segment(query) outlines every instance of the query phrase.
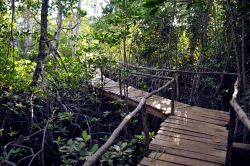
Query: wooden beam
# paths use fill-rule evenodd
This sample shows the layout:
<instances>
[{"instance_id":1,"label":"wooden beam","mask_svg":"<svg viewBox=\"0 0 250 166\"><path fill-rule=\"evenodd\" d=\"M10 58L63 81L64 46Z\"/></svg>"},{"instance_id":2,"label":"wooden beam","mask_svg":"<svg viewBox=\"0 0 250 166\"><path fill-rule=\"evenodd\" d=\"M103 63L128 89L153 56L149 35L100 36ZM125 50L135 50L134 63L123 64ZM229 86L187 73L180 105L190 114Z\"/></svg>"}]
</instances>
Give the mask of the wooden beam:
<instances>
[{"instance_id":1,"label":"wooden beam","mask_svg":"<svg viewBox=\"0 0 250 166\"><path fill-rule=\"evenodd\" d=\"M231 100L230 103L237 115L239 119L250 132L250 121L246 114L243 110L239 105L236 100Z\"/></svg>"},{"instance_id":2,"label":"wooden beam","mask_svg":"<svg viewBox=\"0 0 250 166\"><path fill-rule=\"evenodd\" d=\"M158 76L156 75L146 74L138 72L131 72L132 75L139 75L149 77L155 78L164 79L170 80L174 78L172 77Z\"/></svg>"},{"instance_id":3,"label":"wooden beam","mask_svg":"<svg viewBox=\"0 0 250 166\"><path fill-rule=\"evenodd\" d=\"M233 143L233 148L239 150L250 151L250 144L238 143Z\"/></svg>"},{"instance_id":4,"label":"wooden beam","mask_svg":"<svg viewBox=\"0 0 250 166\"><path fill-rule=\"evenodd\" d=\"M234 92L231 100L230 103L237 115L239 119L250 132L250 121L246 114L240 106L237 101L236 101L239 90L238 89L239 83L239 79L237 79L235 84L234 87Z\"/></svg>"}]
</instances>

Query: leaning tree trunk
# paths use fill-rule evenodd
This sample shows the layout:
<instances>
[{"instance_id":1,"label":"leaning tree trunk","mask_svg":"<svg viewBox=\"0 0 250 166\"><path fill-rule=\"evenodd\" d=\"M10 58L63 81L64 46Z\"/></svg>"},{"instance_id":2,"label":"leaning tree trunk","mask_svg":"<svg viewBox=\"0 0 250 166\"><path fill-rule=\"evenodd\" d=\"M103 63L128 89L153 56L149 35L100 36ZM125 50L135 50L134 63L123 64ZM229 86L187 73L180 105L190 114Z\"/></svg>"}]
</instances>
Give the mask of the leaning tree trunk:
<instances>
[{"instance_id":1,"label":"leaning tree trunk","mask_svg":"<svg viewBox=\"0 0 250 166\"><path fill-rule=\"evenodd\" d=\"M40 34L39 47L39 51L37 59L37 61L35 69L33 76L32 85L37 85L39 79L41 75L43 67L43 62L45 59L47 55L46 48L47 32L47 28L48 20L47 18L48 14L49 0L42 0L41 15L41 21Z\"/></svg>"}]
</instances>

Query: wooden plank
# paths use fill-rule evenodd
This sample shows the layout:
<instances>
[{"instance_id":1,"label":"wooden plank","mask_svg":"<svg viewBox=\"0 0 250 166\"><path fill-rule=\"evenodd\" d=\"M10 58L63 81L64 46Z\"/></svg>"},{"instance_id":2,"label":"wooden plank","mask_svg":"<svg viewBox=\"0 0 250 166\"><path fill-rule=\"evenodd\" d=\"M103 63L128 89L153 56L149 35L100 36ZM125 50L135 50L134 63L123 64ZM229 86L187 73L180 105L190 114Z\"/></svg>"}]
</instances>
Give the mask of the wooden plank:
<instances>
[{"instance_id":1,"label":"wooden plank","mask_svg":"<svg viewBox=\"0 0 250 166\"><path fill-rule=\"evenodd\" d=\"M239 150L250 151L250 144L238 143L233 143L233 148Z\"/></svg>"},{"instance_id":2,"label":"wooden plank","mask_svg":"<svg viewBox=\"0 0 250 166\"><path fill-rule=\"evenodd\" d=\"M229 112L227 112L219 110L210 109L196 106L193 107L196 107L205 111L209 111L213 112L213 111L217 113L222 115L229 116L230 115Z\"/></svg>"},{"instance_id":3,"label":"wooden plank","mask_svg":"<svg viewBox=\"0 0 250 166\"><path fill-rule=\"evenodd\" d=\"M229 118L229 113L227 112L222 113L221 111L209 109L195 106L191 106L188 110L194 112L205 114L213 114L220 117ZM181 108L180 110L182 110Z\"/></svg>"},{"instance_id":4,"label":"wooden plank","mask_svg":"<svg viewBox=\"0 0 250 166\"><path fill-rule=\"evenodd\" d=\"M191 147L197 147L204 148L204 147L212 150L215 149L223 151L226 151L226 147L223 145L219 145L204 143L200 142L198 143L195 141L187 140L180 138L168 137L161 135L158 136L153 139L156 140L155 142L156 144L158 140L164 141L168 143L172 143L178 145L189 145Z\"/></svg>"},{"instance_id":5,"label":"wooden plank","mask_svg":"<svg viewBox=\"0 0 250 166\"><path fill-rule=\"evenodd\" d=\"M213 156L225 158L226 157L226 153L225 151L212 148L208 147L195 146L191 146L186 144L179 144L175 142L167 142L162 140L154 139L149 143L155 146L169 148L182 150L204 154Z\"/></svg>"},{"instance_id":6,"label":"wooden plank","mask_svg":"<svg viewBox=\"0 0 250 166\"><path fill-rule=\"evenodd\" d=\"M228 134L224 132L220 132L215 130L211 130L208 128L202 128L202 126L199 126L198 128L198 126L195 128L187 126L185 126L177 124L167 123L163 122L161 125L161 126L168 127L176 128L188 131L191 131L197 133L202 133L208 135L223 137L226 139L228 135L226 135Z\"/></svg>"},{"instance_id":7,"label":"wooden plank","mask_svg":"<svg viewBox=\"0 0 250 166\"><path fill-rule=\"evenodd\" d=\"M225 163L225 158L221 157L213 156L205 154L198 153L196 152L188 151L180 149L165 148L165 147L154 146L153 144L150 144L150 150L158 152L160 152L174 155L188 158L201 160L214 163L223 164Z\"/></svg>"},{"instance_id":8,"label":"wooden plank","mask_svg":"<svg viewBox=\"0 0 250 166\"><path fill-rule=\"evenodd\" d=\"M224 130L228 132L228 130L226 128L226 127L213 124L197 120L193 119L183 118L185 117L171 116L170 116L166 119L176 120L185 121L183 122L192 123L198 125L206 126L208 127L222 129L226 129Z\"/></svg>"},{"instance_id":9,"label":"wooden plank","mask_svg":"<svg viewBox=\"0 0 250 166\"><path fill-rule=\"evenodd\" d=\"M218 164L204 161L192 159L178 156L162 153L152 152L149 156L149 158L151 158L164 161L170 162L178 164L182 164L188 166L218 166L222 164Z\"/></svg>"},{"instance_id":10,"label":"wooden plank","mask_svg":"<svg viewBox=\"0 0 250 166\"><path fill-rule=\"evenodd\" d=\"M171 137L177 138L175 139L179 138L187 140L192 140L197 142L198 143L200 142L205 143L217 145L226 146L226 141L223 139L219 138L215 139L211 139L198 137L192 136L181 134L176 133L172 132L164 131L165 130L160 130L156 133L159 133L154 137L157 138L160 136L164 136Z\"/></svg>"},{"instance_id":11,"label":"wooden plank","mask_svg":"<svg viewBox=\"0 0 250 166\"><path fill-rule=\"evenodd\" d=\"M159 160L146 157L144 157L142 161L139 163L146 166L180 166L180 164L177 164L169 162Z\"/></svg>"},{"instance_id":12,"label":"wooden plank","mask_svg":"<svg viewBox=\"0 0 250 166\"><path fill-rule=\"evenodd\" d=\"M192 108L191 107L187 108L183 109L184 110L175 109L175 115L182 115L188 117L198 117L202 119L206 119L214 121L222 121L227 122L230 120L228 119L222 118L212 114L208 114L206 115L205 113L205 115L201 113L197 112L190 111L188 110Z\"/></svg>"},{"instance_id":13,"label":"wooden plank","mask_svg":"<svg viewBox=\"0 0 250 166\"><path fill-rule=\"evenodd\" d=\"M186 144L191 146L195 146L210 147L216 149L222 150L226 150L226 146L224 145L214 143L200 142L200 141L198 142L193 140L187 139L181 138L183 137L174 137L162 135L158 134L159 135L156 135L154 139L157 139L162 140L168 142L174 142L178 144Z\"/></svg>"},{"instance_id":14,"label":"wooden plank","mask_svg":"<svg viewBox=\"0 0 250 166\"><path fill-rule=\"evenodd\" d=\"M192 115L184 112L180 113L181 112L175 112L175 115L174 116L180 117L184 118L191 119L203 122L205 122L221 126L223 126L227 125L228 122L224 121L215 120L213 119L203 118L197 115L192 114L194 115Z\"/></svg>"},{"instance_id":15,"label":"wooden plank","mask_svg":"<svg viewBox=\"0 0 250 166\"><path fill-rule=\"evenodd\" d=\"M212 127L204 126L201 124L197 124L189 123L177 120L177 121L169 119L167 119L163 122L166 124L174 124L187 127L194 129L201 130L206 130L206 131L208 130L212 132L216 132L217 134L217 132L222 133L225 135L229 134L228 133L226 129L224 128L216 128Z\"/></svg>"},{"instance_id":16,"label":"wooden plank","mask_svg":"<svg viewBox=\"0 0 250 166\"><path fill-rule=\"evenodd\" d=\"M208 114L203 114L202 111L198 112L190 111L188 107L187 109L183 110L180 110L176 109L176 112L179 112L177 111L183 112L183 111L188 114L192 116L192 115L199 116L204 118L208 118L209 119L223 121L228 122L229 120L228 116L227 118L219 116L215 114L210 113Z\"/></svg>"},{"instance_id":17,"label":"wooden plank","mask_svg":"<svg viewBox=\"0 0 250 166\"><path fill-rule=\"evenodd\" d=\"M201 138L205 138L215 140L222 140L220 139L222 138L217 135L213 136L215 135L211 135L200 133L198 133L190 131L183 130L180 128L179 130L178 128L166 127L165 128L164 126L160 128L160 130L167 131L175 133L187 135L196 137ZM223 140L225 140L224 138L223 136Z\"/></svg>"},{"instance_id":18,"label":"wooden plank","mask_svg":"<svg viewBox=\"0 0 250 166\"><path fill-rule=\"evenodd\" d=\"M181 120L176 119L168 118L164 121L167 123L171 123L183 125L190 126L194 126L194 127L198 126L202 126L204 128L208 128L216 130L217 131L224 132L228 133L227 132L226 128L221 126L215 125L211 126L213 125L208 126L210 125L203 125L205 124L201 122L199 123L200 122L192 123L191 121L180 119Z\"/></svg>"},{"instance_id":19,"label":"wooden plank","mask_svg":"<svg viewBox=\"0 0 250 166\"><path fill-rule=\"evenodd\" d=\"M217 120L219 121L223 120L224 121L228 121L227 119L223 119L223 118L218 119L218 118L216 119L216 116L212 115L214 116L204 116L200 113L196 112L188 111L188 108L182 110L176 109L175 108L176 115L181 115L187 117L187 118L191 116L199 117L203 117L205 119L209 118L209 119L213 120Z\"/></svg>"}]
</instances>

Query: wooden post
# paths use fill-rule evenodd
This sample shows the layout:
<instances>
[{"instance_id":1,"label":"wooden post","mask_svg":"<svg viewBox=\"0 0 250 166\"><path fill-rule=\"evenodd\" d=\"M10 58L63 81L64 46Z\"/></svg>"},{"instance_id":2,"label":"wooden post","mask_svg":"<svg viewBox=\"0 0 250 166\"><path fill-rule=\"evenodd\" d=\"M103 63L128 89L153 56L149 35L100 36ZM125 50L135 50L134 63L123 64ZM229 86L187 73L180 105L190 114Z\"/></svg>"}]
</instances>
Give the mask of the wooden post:
<instances>
[{"instance_id":1,"label":"wooden post","mask_svg":"<svg viewBox=\"0 0 250 166\"><path fill-rule=\"evenodd\" d=\"M176 89L175 88L175 80L172 84L172 87L171 92L172 90L171 95L171 115L174 115L174 108L175 110L174 106L175 94Z\"/></svg>"},{"instance_id":2,"label":"wooden post","mask_svg":"<svg viewBox=\"0 0 250 166\"><path fill-rule=\"evenodd\" d=\"M122 98L122 89L121 76L121 71L118 66L119 74L118 78L119 77L118 79L119 83L120 95L121 100Z\"/></svg>"},{"instance_id":3,"label":"wooden post","mask_svg":"<svg viewBox=\"0 0 250 166\"><path fill-rule=\"evenodd\" d=\"M235 124L236 116L235 112L231 107L230 112L230 116L229 127L228 125L229 129L228 138L227 149L226 160L226 164L224 165L228 166L231 166L231 162L233 149L234 136Z\"/></svg>"},{"instance_id":4,"label":"wooden post","mask_svg":"<svg viewBox=\"0 0 250 166\"><path fill-rule=\"evenodd\" d=\"M179 72L176 72L175 78L176 82L176 99L178 102L179 98L180 89L179 84Z\"/></svg>"},{"instance_id":5,"label":"wooden post","mask_svg":"<svg viewBox=\"0 0 250 166\"><path fill-rule=\"evenodd\" d=\"M141 110L142 120L142 122L143 130L145 138L144 144L145 142L144 149L144 156L148 155L149 151L149 145L150 141L149 130L147 124L147 115L145 107L145 104Z\"/></svg>"}]
</instances>

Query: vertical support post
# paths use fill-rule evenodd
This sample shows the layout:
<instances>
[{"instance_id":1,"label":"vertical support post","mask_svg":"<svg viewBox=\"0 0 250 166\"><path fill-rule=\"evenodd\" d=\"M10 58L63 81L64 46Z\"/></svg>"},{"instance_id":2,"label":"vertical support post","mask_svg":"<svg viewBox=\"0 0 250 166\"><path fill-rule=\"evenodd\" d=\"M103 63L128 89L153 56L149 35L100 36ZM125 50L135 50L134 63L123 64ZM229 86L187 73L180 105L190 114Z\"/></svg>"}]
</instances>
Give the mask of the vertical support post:
<instances>
[{"instance_id":1,"label":"vertical support post","mask_svg":"<svg viewBox=\"0 0 250 166\"><path fill-rule=\"evenodd\" d=\"M176 100L179 100L180 89L179 84L179 72L176 72L175 76L176 88Z\"/></svg>"},{"instance_id":2,"label":"vertical support post","mask_svg":"<svg viewBox=\"0 0 250 166\"><path fill-rule=\"evenodd\" d=\"M231 107L230 112L230 119L228 128L229 128L228 138L227 149L226 160L226 164L224 165L228 166L231 166L231 162L233 149L234 136L235 124L236 119L236 115L233 109Z\"/></svg>"},{"instance_id":3,"label":"vertical support post","mask_svg":"<svg viewBox=\"0 0 250 166\"><path fill-rule=\"evenodd\" d=\"M144 155L148 155L149 151L149 145L150 141L149 130L147 126L147 115L145 107L145 104L141 110L142 120L143 130L145 137L145 139L144 144L145 142L144 151Z\"/></svg>"},{"instance_id":4,"label":"vertical support post","mask_svg":"<svg viewBox=\"0 0 250 166\"><path fill-rule=\"evenodd\" d=\"M101 73L101 88L103 89L104 84L103 71L103 67L101 65L100 69Z\"/></svg>"},{"instance_id":5,"label":"vertical support post","mask_svg":"<svg viewBox=\"0 0 250 166\"><path fill-rule=\"evenodd\" d=\"M120 97L122 100L122 89L121 76L121 70L118 66L119 74L118 78L119 77L118 79L119 83Z\"/></svg>"},{"instance_id":6,"label":"vertical support post","mask_svg":"<svg viewBox=\"0 0 250 166\"><path fill-rule=\"evenodd\" d=\"M171 96L171 115L174 115L174 108L175 110L174 106L175 94L176 89L175 88L175 80L172 84L172 88L171 91L172 89Z\"/></svg>"}]
</instances>

